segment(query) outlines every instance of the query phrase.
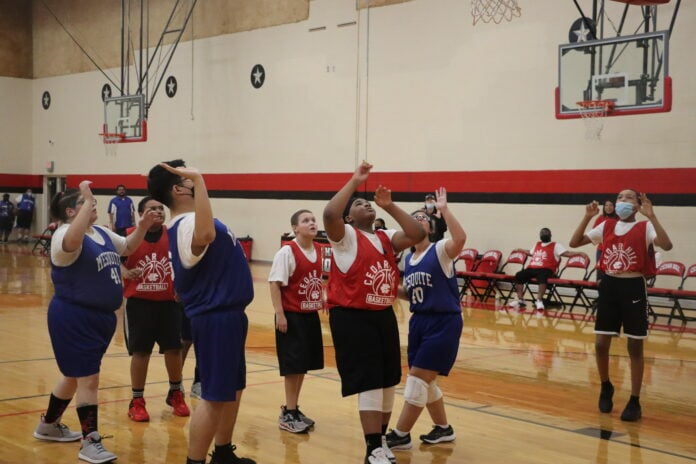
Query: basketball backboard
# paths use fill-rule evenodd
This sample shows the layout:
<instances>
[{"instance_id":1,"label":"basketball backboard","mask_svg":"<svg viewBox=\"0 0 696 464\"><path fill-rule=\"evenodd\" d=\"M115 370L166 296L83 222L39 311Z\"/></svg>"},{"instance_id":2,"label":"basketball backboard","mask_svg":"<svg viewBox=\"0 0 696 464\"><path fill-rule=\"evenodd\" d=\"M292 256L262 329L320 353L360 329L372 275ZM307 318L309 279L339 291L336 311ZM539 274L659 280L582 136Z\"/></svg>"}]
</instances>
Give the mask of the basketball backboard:
<instances>
[{"instance_id":1,"label":"basketball backboard","mask_svg":"<svg viewBox=\"0 0 696 464\"><path fill-rule=\"evenodd\" d=\"M145 117L145 102L144 95L140 94L114 97L104 99L104 127L103 129L105 134L123 134L119 143L134 142L141 142L147 140L147 121Z\"/></svg>"},{"instance_id":2,"label":"basketball backboard","mask_svg":"<svg viewBox=\"0 0 696 464\"><path fill-rule=\"evenodd\" d=\"M613 102L613 110L606 116L617 116L648 113L667 112L671 110L672 98L671 79L668 72L668 48L669 34L667 30L649 33L598 40L582 41L559 46L559 79L556 91L556 117L560 119L581 118L582 105L578 102L589 101L608 100Z\"/></svg>"}]
</instances>

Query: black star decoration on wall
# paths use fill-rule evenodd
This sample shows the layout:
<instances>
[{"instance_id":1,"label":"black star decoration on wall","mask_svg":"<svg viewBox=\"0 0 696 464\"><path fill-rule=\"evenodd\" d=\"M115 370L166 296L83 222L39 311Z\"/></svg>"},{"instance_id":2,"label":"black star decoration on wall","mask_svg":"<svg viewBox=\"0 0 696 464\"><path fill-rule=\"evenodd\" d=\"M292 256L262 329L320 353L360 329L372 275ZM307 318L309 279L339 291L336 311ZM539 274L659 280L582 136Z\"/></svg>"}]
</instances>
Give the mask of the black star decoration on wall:
<instances>
[{"instance_id":1,"label":"black star decoration on wall","mask_svg":"<svg viewBox=\"0 0 696 464\"><path fill-rule=\"evenodd\" d=\"M175 96L177 92L178 87L176 78L173 76L169 76L167 79L166 84L166 88L165 86L167 96L171 98Z\"/></svg>"},{"instance_id":2,"label":"black star decoration on wall","mask_svg":"<svg viewBox=\"0 0 696 464\"><path fill-rule=\"evenodd\" d=\"M43 109L47 110L50 106L51 102L51 96L49 92L48 91L44 91L43 93L41 102Z\"/></svg>"},{"instance_id":3,"label":"black star decoration on wall","mask_svg":"<svg viewBox=\"0 0 696 464\"><path fill-rule=\"evenodd\" d=\"M258 64L253 67L250 78L252 86L256 89L258 89L264 85L265 79L266 74L264 68L261 64Z\"/></svg>"}]
</instances>

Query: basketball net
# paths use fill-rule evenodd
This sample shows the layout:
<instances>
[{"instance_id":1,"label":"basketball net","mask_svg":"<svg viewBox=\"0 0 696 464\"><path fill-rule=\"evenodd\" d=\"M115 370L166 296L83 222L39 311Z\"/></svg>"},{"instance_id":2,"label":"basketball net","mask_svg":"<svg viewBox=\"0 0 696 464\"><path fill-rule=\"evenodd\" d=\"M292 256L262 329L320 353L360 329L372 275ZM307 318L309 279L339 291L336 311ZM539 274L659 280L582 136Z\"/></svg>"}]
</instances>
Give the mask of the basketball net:
<instances>
[{"instance_id":1,"label":"basketball net","mask_svg":"<svg viewBox=\"0 0 696 464\"><path fill-rule=\"evenodd\" d=\"M118 149L118 144L125 138L125 134L113 133L100 133L99 135L103 142L105 149L106 156L111 157L116 157Z\"/></svg>"},{"instance_id":2,"label":"basketball net","mask_svg":"<svg viewBox=\"0 0 696 464\"><path fill-rule=\"evenodd\" d=\"M521 9L518 5L516 0L471 0L471 11L474 26L480 20L486 23L492 21L497 24L504 20L511 21L513 17L521 17Z\"/></svg>"},{"instance_id":3,"label":"basketball net","mask_svg":"<svg viewBox=\"0 0 696 464\"><path fill-rule=\"evenodd\" d=\"M580 107L579 112L585 124L586 131L585 134L585 138L589 140L600 140L606 116L614 109L614 102L610 100L589 100L577 102Z\"/></svg>"}]
</instances>

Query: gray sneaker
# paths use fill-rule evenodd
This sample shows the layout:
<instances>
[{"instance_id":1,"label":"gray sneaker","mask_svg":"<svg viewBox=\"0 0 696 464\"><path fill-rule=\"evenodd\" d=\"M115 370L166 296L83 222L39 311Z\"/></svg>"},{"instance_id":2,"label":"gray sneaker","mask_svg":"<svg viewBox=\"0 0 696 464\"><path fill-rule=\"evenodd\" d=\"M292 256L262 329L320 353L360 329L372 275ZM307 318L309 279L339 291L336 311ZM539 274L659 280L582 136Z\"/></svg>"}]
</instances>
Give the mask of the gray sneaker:
<instances>
[{"instance_id":1,"label":"gray sneaker","mask_svg":"<svg viewBox=\"0 0 696 464\"><path fill-rule=\"evenodd\" d=\"M78 455L79 459L95 464L107 463L116 460L117 456L105 449L101 442L102 438L97 431L89 433L86 438L82 440L82 445Z\"/></svg>"},{"instance_id":2,"label":"gray sneaker","mask_svg":"<svg viewBox=\"0 0 696 464\"><path fill-rule=\"evenodd\" d=\"M297 410L292 411L287 409L284 405L281 408L281 413L279 417L279 428L287 431L293 433L307 433L310 427L300 419Z\"/></svg>"},{"instance_id":3,"label":"gray sneaker","mask_svg":"<svg viewBox=\"0 0 696 464\"><path fill-rule=\"evenodd\" d=\"M189 396L191 398L201 399L201 383L199 382L195 382L197 383L193 383L190 391Z\"/></svg>"},{"instance_id":4,"label":"gray sneaker","mask_svg":"<svg viewBox=\"0 0 696 464\"><path fill-rule=\"evenodd\" d=\"M33 434L34 437L40 440L63 442L69 442L76 441L82 438L82 434L78 432L71 432L67 425L60 423L60 417L55 423L46 423L43 414Z\"/></svg>"}]
</instances>

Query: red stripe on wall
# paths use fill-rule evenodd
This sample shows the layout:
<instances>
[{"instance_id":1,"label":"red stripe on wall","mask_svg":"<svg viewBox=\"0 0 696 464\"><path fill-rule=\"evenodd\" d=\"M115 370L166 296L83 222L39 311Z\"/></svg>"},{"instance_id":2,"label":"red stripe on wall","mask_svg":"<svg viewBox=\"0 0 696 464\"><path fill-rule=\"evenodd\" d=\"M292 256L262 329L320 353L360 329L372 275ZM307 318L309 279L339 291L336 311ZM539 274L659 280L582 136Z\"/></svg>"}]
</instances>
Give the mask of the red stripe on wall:
<instances>
[{"instance_id":1,"label":"red stripe on wall","mask_svg":"<svg viewBox=\"0 0 696 464\"><path fill-rule=\"evenodd\" d=\"M503 171L417 172L376 172L371 175L364 189L372 191L381 183L396 192L428 192L439 186L445 186L450 192L503 193L613 193L625 188L632 188L652 194L679 194L696 193L696 168L667 168L661 169L595 170ZM223 191L301 191L334 192L341 188L350 177L352 173L292 173L204 174L208 189ZM76 187L82 179L93 180L92 188L115 190L116 185L123 184L129 189L146 189L146 177L142 175L71 175L66 178L70 187ZM39 176L24 176L32 179Z\"/></svg>"},{"instance_id":2,"label":"red stripe on wall","mask_svg":"<svg viewBox=\"0 0 696 464\"><path fill-rule=\"evenodd\" d=\"M39 175L6 174L0 174L0 184L3 188L42 189L43 187L43 177Z\"/></svg>"}]
</instances>

